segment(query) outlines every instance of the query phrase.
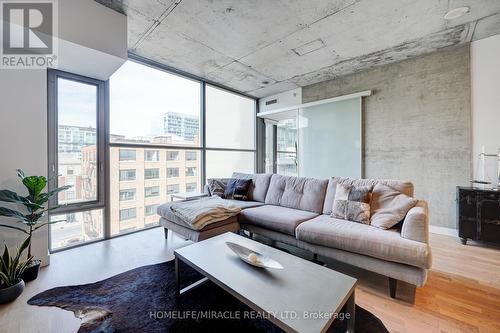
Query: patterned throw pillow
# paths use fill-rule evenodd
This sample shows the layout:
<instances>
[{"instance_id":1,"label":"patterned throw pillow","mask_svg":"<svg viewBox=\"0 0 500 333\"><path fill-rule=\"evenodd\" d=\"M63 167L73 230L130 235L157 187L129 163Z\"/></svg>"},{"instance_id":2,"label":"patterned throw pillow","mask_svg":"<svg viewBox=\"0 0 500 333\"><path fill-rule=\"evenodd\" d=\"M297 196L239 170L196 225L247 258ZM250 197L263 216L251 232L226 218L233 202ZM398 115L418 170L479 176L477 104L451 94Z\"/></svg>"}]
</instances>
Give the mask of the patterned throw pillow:
<instances>
[{"instance_id":1,"label":"patterned throw pillow","mask_svg":"<svg viewBox=\"0 0 500 333\"><path fill-rule=\"evenodd\" d=\"M209 179L208 178L207 183L210 193L211 196L215 195L224 198L224 194L226 187L226 183L219 179Z\"/></svg>"},{"instance_id":2,"label":"patterned throw pillow","mask_svg":"<svg viewBox=\"0 0 500 333\"><path fill-rule=\"evenodd\" d=\"M247 200L248 196L249 189L253 179L231 179L227 184L224 194L224 198L228 199L239 200Z\"/></svg>"},{"instance_id":3,"label":"patterned throw pillow","mask_svg":"<svg viewBox=\"0 0 500 333\"><path fill-rule=\"evenodd\" d=\"M370 225L370 205L373 186L355 186L338 184L336 188L335 198L332 209L331 217L338 218Z\"/></svg>"}]
</instances>

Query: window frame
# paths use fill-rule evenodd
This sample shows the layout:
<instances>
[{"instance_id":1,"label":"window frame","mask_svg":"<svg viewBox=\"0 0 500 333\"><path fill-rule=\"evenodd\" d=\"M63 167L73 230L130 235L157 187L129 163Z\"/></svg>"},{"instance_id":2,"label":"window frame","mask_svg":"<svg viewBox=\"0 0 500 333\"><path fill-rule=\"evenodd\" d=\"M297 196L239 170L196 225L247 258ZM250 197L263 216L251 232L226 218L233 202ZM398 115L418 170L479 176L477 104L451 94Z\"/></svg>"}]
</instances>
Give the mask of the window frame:
<instances>
[{"instance_id":1,"label":"window frame","mask_svg":"<svg viewBox=\"0 0 500 333\"><path fill-rule=\"evenodd\" d=\"M137 193L136 188L128 188L124 189L120 189L119 192L119 202L134 200L136 200ZM122 199L122 193L128 191L133 193L132 198L126 198Z\"/></svg>"},{"instance_id":2,"label":"window frame","mask_svg":"<svg viewBox=\"0 0 500 333\"><path fill-rule=\"evenodd\" d=\"M118 154L119 154L119 158L118 158L120 162L136 162L137 160L137 153L136 149L124 148L120 148ZM132 151L134 154L134 158L132 159L122 159L121 156L122 150L123 152L128 151Z\"/></svg>"},{"instance_id":3,"label":"window frame","mask_svg":"<svg viewBox=\"0 0 500 333\"><path fill-rule=\"evenodd\" d=\"M59 148L58 143L59 138L58 123L58 79L70 80L78 83L96 86L96 140L97 190L96 200L92 200L65 204L52 211L49 215L49 222L52 215L61 215L96 210L103 210L103 236L92 240L71 246L64 247L56 249L52 249L52 224L49 223L48 230L48 236L49 252L53 253L72 248L93 243L106 239L107 174L107 123L106 119L107 107L107 82L100 80L54 69L47 69L47 117L48 133L47 137L48 143L48 190L50 191L58 187L58 162L59 158L58 153ZM58 206L58 196L54 196L49 201L49 207L54 207Z\"/></svg>"},{"instance_id":4,"label":"window frame","mask_svg":"<svg viewBox=\"0 0 500 333\"><path fill-rule=\"evenodd\" d=\"M137 179L137 169L120 169L118 170L119 182L132 181L136 181ZM134 178L132 179L122 179L122 172L130 172L133 171L134 173Z\"/></svg>"},{"instance_id":5,"label":"window frame","mask_svg":"<svg viewBox=\"0 0 500 333\"><path fill-rule=\"evenodd\" d=\"M160 179L160 168L158 167L154 167L152 168L144 168L144 180L156 180ZM155 177L151 177L151 171L153 173L152 175ZM149 175L147 174L150 173Z\"/></svg>"},{"instance_id":6,"label":"window frame","mask_svg":"<svg viewBox=\"0 0 500 333\"><path fill-rule=\"evenodd\" d=\"M207 150L222 151L254 152L254 172L261 172L264 168L264 163L260 155L265 138L261 136L262 119L258 118L258 105L257 98L186 72L164 65L152 60L134 54L129 52L128 60L174 75L197 82L200 86L200 146L193 146L129 143L109 143L110 108L109 80L104 81L49 68L47 72L48 90L48 104L49 178L53 177L56 173L57 168L53 168L57 162L58 139L57 126L57 112L53 113L57 102L57 88L54 80L58 77L93 84L98 84L98 110L99 118L97 123L98 157L98 198L95 202L71 204L57 209L52 213L55 215L99 209L103 210L103 237L83 243L57 249L51 249L51 233L49 224L49 252L53 253L77 247L158 227L161 225L148 226L142 229L111 235L110 220L110 179L109 154L110 148L165 150L179 150L200 152L196 159L200 168L196 176L200 178L201 186L206 183L206 154ZM254 132L255 149L210 148L206 146L206 85L253 100L255 113ZM51 180L49 184L49 189L57 187L57 181ZM51 200L50 205L56 205Z\"/></svg>"}]
</instances>

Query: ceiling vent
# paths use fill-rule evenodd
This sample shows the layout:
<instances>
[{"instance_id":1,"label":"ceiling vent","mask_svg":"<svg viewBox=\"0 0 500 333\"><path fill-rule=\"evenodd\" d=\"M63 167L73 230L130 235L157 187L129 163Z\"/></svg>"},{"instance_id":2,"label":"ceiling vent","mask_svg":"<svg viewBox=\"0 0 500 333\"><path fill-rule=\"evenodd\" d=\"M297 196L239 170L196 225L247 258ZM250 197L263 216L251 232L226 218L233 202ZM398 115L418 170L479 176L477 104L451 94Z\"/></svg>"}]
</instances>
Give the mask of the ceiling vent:
<instances>
[{"instance_id":1,"label":"ceiling vent","mask_svg":"<svg viewBox=\"0 0 500 333\"><path fill-rule=\"evenodd\" d=\"M322 39L316 39L316 40L309 42L291 50L299 56L302 56L320 49L326 47L326 45Z\"/></svg>"}]
</instances>

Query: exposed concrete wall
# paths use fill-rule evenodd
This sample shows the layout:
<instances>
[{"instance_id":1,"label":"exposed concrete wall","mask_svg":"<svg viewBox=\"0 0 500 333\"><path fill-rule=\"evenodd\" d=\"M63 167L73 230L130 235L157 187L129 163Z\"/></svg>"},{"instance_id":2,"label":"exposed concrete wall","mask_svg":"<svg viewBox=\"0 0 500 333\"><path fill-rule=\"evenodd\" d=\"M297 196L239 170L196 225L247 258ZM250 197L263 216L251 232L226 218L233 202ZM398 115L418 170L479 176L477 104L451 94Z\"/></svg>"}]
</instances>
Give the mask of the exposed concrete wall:
<instances>
[{"instance_id":1,"label":"exposed concrete wall","mask_svg":"<svg viewBox=\"0 0 500 333\"><path fill-rule=\"evenodd\" d=\"M455 186L467 184L471 176L471 110L470 65L469 45L445 49L431 54L366 71L311 85L303 88L303 103L371 89L375 93L364 101L364 172L366 178L392 178L412 181L415 186L415 196L428 201L430 209L430 223L435 226L456 228Z\"/></svg>"}]
</instances>

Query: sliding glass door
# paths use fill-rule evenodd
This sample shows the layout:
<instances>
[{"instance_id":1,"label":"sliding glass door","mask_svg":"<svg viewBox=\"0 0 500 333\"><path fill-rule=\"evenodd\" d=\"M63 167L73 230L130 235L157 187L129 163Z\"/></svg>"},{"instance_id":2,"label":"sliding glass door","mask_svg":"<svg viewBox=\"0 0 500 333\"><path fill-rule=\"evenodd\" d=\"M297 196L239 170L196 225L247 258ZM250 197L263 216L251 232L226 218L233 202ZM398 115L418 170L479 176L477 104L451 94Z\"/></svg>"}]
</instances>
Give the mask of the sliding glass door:
<instances>
[{"instance_id":1,"label":"sliding glass door","mask_svg":"<svg viewBox=\"0 0 500 333\"><path fill-rule=\"evenodd\" d=\"M361 96L333 101L328 101L305 104L297 108L290 108L275 114L268 114L266 129L266 170L273 170L280 175L325 178L336 176L358 178L362 177L362 110Z\"/></svg>"}]
</instances>

